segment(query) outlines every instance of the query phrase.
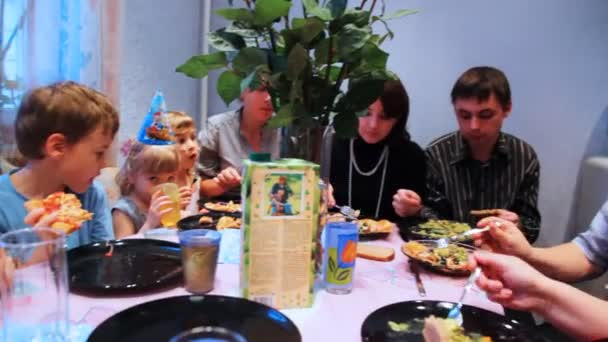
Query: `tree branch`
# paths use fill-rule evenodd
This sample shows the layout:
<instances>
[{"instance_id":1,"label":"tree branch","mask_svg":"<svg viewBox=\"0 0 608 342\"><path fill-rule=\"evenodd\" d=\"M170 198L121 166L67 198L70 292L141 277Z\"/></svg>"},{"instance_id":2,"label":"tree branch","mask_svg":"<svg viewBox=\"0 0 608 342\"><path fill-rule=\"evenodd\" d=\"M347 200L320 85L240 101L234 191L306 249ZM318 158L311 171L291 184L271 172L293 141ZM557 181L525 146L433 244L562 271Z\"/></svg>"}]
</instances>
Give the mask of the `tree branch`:
<instances>
[{"instance_id":1,"label":"tree branch","mask_svg":"<svg viewBox=\"0 0 608 342\"><path fill-rule=\"evenodd\" d=\"M27 6L24 10L22 14L18 23L11 33L5 47L4 46L0 52L0 61L4 61L5 56L13 41L17 34L17 32L23 28L28 13L31 6L32 0L29 0Z\"/></svg>"},{"instance_id":2,"label":"tree branch","mask_svg":"<svg viewBox=\"0 0 608 342\"><path fill-rule=\"evenodd\" d=\"M364 6L367 1L368 0L362 0L362 1L359 7L357 7L361 10L362 10Z\"/></svg>"},{"instance_id":3,"label":"tree branch","mask_svg":"<svg viewBox=\"0 0 608 342\"><path fill-rule=\"evenodd\" d=\"M377 0L373 0L371 7L369 13L370 11L370 17L371 19L371 14L372 14L376 4Z\"/></svg>"}]
</instances>

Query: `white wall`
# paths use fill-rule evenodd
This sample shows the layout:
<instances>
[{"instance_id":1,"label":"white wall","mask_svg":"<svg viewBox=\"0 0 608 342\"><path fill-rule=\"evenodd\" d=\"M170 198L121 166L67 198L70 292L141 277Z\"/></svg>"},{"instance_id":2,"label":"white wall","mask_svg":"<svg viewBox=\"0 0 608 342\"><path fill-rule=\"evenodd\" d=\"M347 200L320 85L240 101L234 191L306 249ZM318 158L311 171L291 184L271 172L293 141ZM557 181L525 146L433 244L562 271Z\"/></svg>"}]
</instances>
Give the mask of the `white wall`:
<instances>
[{"instance_id":1,"label":"white wall","mask_svg":"<svg viewBox=\"0 0 608 342\"><path fill-rule=\"evenodd\" d=\"M201 26L200 21L200 0L165 1L161 0L123 0L122 57L120 88L121 127L118 138L120 143L129 137L135 137L144 116L147 112L152 97L157 89L161 89L165 96L168 109L183 110L198 117L199 105L199 82L174 71L176 67L184 62L191 56L200 53Z\"/></svg>"},{"instance_id":2,"label":"white wall","mask_svg":"<svg viewBox=\"0 0 608 342\"><path fill-rule=\"evenodd\" d=\"M388 2L389 11L404 7L418 9L421 13L392 22L396 38L384 46L391 54L389 66L404 79L412 101L410 130L415 140L425 145L435 137L456 128L450 102L449 93L457 77L467 68L477 65L491 65L502 69L510 80L513 96L513 112L503 129L524 139L535 147L541 162L541 185L539 205L543 219L540 243L554 244L565 240L581 160L589 145L594 144L589 139L608 103L608 1L590 1L553 0L531 1L521 0L503 1L468 0L455 2L424 1ZM594 145L589 148L591 153L603 147Z\"/></svg>"}]
</instances>

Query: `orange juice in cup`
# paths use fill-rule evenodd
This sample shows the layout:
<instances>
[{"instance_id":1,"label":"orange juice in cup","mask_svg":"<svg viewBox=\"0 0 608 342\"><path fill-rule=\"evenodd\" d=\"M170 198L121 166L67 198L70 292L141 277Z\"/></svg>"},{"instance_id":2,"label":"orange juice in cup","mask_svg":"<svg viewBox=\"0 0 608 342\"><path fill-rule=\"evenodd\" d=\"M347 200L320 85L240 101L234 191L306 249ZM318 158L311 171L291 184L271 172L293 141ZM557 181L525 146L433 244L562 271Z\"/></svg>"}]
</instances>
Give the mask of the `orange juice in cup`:
<instances>
[{"instance_id":1,"label":"orange juice in cup","mask_svg":"<svg viewBox=\"0 0 608 342\"><path fill-rule=\"evenodd\" d=\"M181 219L180 208L180 202L179 187L174 183L165 183L157 185L154 189L154 193L159 191L170 199L171 203L160 208L161 211L167 208L173 209L168 213L161 216L160 220L163 227L177 227L177 222Z\"/></svg>"}]
</instances>

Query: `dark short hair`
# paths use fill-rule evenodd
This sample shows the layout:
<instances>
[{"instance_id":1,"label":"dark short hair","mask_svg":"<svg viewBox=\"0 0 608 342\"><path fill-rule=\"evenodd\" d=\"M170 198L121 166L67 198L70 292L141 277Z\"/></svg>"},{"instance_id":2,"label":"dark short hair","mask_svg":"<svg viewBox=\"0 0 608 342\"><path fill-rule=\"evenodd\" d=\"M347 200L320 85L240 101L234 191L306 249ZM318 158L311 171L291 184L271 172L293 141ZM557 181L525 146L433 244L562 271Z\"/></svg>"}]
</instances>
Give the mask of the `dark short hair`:
<instances>
[{"instance_id":1,"label":"dark short hair","mask_svg":"<svg viewBox=\"0 0 608 342\"><path fill-rule=\"evenodd\" d=\"M468 70L460 76L454 85L451 94L452 105L458 99L467 99L474 98L481 102L488 100L493 93L503 109L506 110L511 106L511 93L509 83L505 75L501 70L487 66L474 67Z\"/></svg>"},{"instance_id":2,"label":"dark short hair","mask_svg":"<svg viewBox=\"0 0 608 342\"><path fill-rule=\"evenodd\" d=\"M17 145L20 152L28 159L41 159L45 157L42 148L49 136L56 133L63 134L70 145L76 143L99 127L103 128L105 134L115 135L119 126L119 119L118 112L105 95L89 87L70 81L65 81L33 89L25 95L20 105L14 125Z\"/></svg>"},{"instance_id":3,"label":"dark short hair","mask_svg":"<svg viewBox=\"0 0 608 342\"><path fill-rule=\"evenodd\" d=\"M409 96L403 84L399 79L385 81L383 93L380 97L380 100L383 106L385 116L389 118L394 118L398 120L387 137L388 144L399 143L404 140L409 141L410 136L407 130L407 122L409 115Z\"/></svg>"}]
</instances>

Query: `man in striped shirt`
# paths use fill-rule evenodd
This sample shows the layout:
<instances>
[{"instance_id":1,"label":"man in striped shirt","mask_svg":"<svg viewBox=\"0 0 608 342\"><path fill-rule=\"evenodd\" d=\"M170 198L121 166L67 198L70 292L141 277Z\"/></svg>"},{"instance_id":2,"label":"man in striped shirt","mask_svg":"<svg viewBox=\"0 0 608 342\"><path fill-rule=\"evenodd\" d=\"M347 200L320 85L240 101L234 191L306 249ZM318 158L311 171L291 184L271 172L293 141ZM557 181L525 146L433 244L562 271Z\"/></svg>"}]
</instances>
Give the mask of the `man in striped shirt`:
<instances>
[{"instance_id":1,"label":"man in striped shirt","mask_svg":"<svg viewBox=\"0 0 608 342\"><path fill-rule=\"evenodd\" d=\"M451 97L459 126L459 130L438 138L427 147L427 197L422 201L416 193L406 190L395 195L395 204L404 203L396 212L410 210L412 207L419 208L418 214L425 218L442 218L466 222L475 226L478 218L470 214L470 210L491 209L502 209L496 214L518 224L530 242L534 242L538 237L541 217L537 207L540 167L536 154L531 146L515 136L501 132L502 123L511 112L511 94L507 78L500 70L490 67L474 67L462 74L453 87Z\"/></svg>"}]
</instances>

